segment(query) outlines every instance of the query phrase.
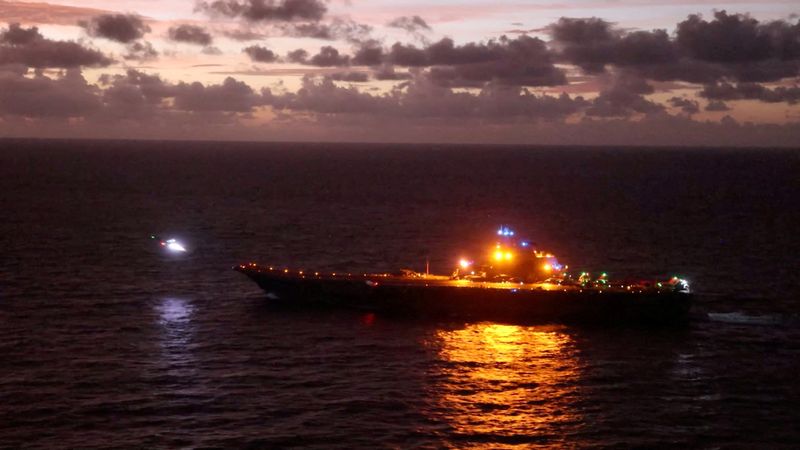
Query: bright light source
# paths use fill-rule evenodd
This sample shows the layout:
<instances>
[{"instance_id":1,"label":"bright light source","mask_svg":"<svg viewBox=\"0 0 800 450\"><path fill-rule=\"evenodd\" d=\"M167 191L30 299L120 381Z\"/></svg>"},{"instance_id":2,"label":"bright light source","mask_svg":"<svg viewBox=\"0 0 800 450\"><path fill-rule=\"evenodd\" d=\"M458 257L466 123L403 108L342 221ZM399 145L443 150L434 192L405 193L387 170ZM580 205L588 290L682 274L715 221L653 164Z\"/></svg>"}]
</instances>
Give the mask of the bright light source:
<instances>
[{"instance_id":1,"label":"bright light source","mask_svg":"<svg viewBox=\"0 0 800 450\"><path fill-rule=\"evenodd\" d=\"M175 238L169 239L161 242L161 245L166 247L169 250L173 252L178 252L182 253L187 251L185 247L179 242Z\"/></svg>"},{"instance_id":2,"label":"bright light source","mask_svg":"<svg viewBox=\"0 0 800 450\"><path fill-rule=\"evenodd\" d=\"M501 251L499 250L494 253L494 259L501 261L503 260L504 253Z\"/></svg>"},{"instance_id":3,"label":"bright light source","mask_svg":"<svg viewBox=\"0 0 800 450\"><path fill-rule=\"evenodd\" d=\"M553 268L549 263L547 263L542 266L542 267L545 272L551 272Z\"/></svg>"},{"instance_id":4,"label":"bright light source","mask_svg":"<svg viewBox=\"0 0 800 450\"><path fill-rule=\"evenodd\" d=\"M504 259L507 260L511 260L513 258L513 254L510 252L506 252L504 255Z\"/></svg>"},{"instance_id":5,"label":"bright light source","mask_svg":"<svg viewBox=\"0 0 800 450\"><path fill-rule=\"evenodd\" d=\"M466 259L464 259L462 258L459 262L459 264L462 269L466 269L469 268L472 264L472 262Z\"/></svg>"},{"instance_id":6,"label":"bright light source","mask_svg":"<svg viewBox=\"0 0 800 450\"><path fill-rule=\"evenodd\" d=\"M509 228L505 226L501 226L497 231L497 235L502 236L514 236L514 231Z\"/></svg>"}]
</instances>

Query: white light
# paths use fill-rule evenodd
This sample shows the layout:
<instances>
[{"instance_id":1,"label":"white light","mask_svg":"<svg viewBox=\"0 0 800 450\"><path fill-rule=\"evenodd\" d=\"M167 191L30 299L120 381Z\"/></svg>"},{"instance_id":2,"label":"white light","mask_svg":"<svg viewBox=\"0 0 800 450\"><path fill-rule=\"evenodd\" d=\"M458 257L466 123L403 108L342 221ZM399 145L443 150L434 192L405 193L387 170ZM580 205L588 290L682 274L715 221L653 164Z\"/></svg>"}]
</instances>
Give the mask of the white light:
<instances>
[{"instance_id":1,"label":"white light","mask_svg":"<svg viewBox=\"0 0 800 450\"><path fill-rule=\"evenodd\" d=\"M171 251L176 252L185 252L187 251L185 247L175 239L168 239L166 242L166 248Z\"/></svg>"}]
</instances>

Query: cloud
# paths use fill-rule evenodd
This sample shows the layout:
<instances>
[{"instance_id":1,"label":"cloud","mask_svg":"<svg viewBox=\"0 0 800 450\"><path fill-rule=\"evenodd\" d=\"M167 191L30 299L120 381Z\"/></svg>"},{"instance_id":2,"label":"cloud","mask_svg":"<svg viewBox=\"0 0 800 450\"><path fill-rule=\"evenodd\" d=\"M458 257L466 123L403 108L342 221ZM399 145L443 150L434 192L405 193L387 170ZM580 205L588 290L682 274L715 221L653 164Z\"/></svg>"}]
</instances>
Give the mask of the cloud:
<instances>
[{"instance_id":1,"label":"cloud","mask_svg":"<svg viewBox=\"0 0 800 450\"><path fill-rule=\"evenodd\" d=\"M664 111L664 106L647 99L643 95L654 93L654 88L641 79L624 76L617 79L611 87L602 91L585 112L587 116L602 117L606 118L613 117L629 117L635 114L652 114Z\"/></svg>"},{"instance_id":2,"label":"cloud","mask_svg":"<svg viewBox=\"0 0 800 450\"><path fill-rule=\"evenodd\" d=\"M321 20L327 11L325 3L320 0L217 0L212 2L202 1L197 4L197 9L212 15L234 18L241 18L253 22L272 22L305 20L316 21Z\"/></svg>"},{"instance_id":3,"label":"cloud","mask_svg":"<svg viewBox=\"0 0 800 450\"><path fill-rule=\"evenodd\" d=\"M489 142L529 142L562 143L692 144L745 145L754 143L787 145L800 141L796 126L754 126L737 123L730 118L719 124L696 122L685 116L673 116L643 97L654 90L644 80L622 76L595 101L563 94L558 96L535 94L526 89L493 82L471 92L452 89L437 83L420 70L414 70L413 78L384 93L370 93L336 81L350 79L348 72L333 73L328 77L307 76L297 92L274 92L268 89L257 92L243 82L230 78L219 84L169 83L157 75L131 70L121 75L102 75L97 86L87 84L77 69L66 70L63 75L49 78L40 74L31 77L24 68L6 66L0 70L0 126L17 134L35 132L42 136L75 133L85 136L172 137L185 136L246 139L275 138L275 130L293 130L279 136L288 139L374 139L380 136L387 140L431 140ZM255 127L247 126L240 118L258 119L257 110L270 107L278 118ZM678 107L687 99L675 98L668 102ZM574 123L566 118L579 118L584 113L588 119ZM639 121L627 120L629 114L640 114ZM209 134L212 129L223 130L225 134ZM63 126L57 129L52 123L60 120Z\"/></svg>"},{"instance_id":4,"label":"cloud","mask_svg":"<svg viewBox=\"0 0 800 450\"><path fill-rule=\"evenodd\" d=\"M298 93L273 94L269 89L264 91L264 103L278 110L304 111L327 115L373 115L379 117L417 120L429 118L446 119L478 118L496 120L503 120L516 117L534 119L555 120L577 112L589 103L579 97L573 99L568 96L552 97L544 95L538 96L519 88L489 84L476 95L465 92L457 92L434 83L422 76L397 87L387 94L373 95L359 91L355 88L337 86L329 77L318 81L306 76Z\"/></svg>"},{"instance_id":5,"label":"cloud","mask_svg":"<svg viewBox=\"0 0 800 450\"><path fill-rule=\"evenodd\" d=\"M295 63L304 64L307 62L308 54L307 50L301 49L297 49L293 51L290 51L287 55L287 61Z\"/></svg>"},{"instance_id":6,"label":"cloud","mask_svg":"<svg viewBox=\"0 0 800 450\"><path fill-rule=\"evenodd\" d=\"M206 29L200 26L185 24L184 24L169 28L168 32L169 38L173 41L202 46L210 46L213 42L213 37Z\"/></svg>"},{"instance_id":7,"label":"cloud","mask_svg":"<svg viewBox=\"0 0 800 450\"><path fill-rule=\"evenodd\" d=\"M330 79L334 81L338 81L359 83L368 82L369 78L368 74L363 72L339 72L326 76Z\"/></svg>"},{"instance_id":8,"label":"cloud","mask_svg":"<svg viewBox=\"0 0 800 450\"><path fill-rule=\"evenodd\" d=\"M402 16L394 19L386 24L389 27L402 29L410 33L414 34L431 31L433 30L424 19L417 15L412 16Z\"/></svg>"},{"instance_id":9,"label":"cloud","mask_svg":"<svg viewBox=\"0 0 800 450\"><path fill-rule=\"evenodd\" d=\"M776 103L785 102L791 104L797 104L800 100L800 86L795 85L790 87L782 86L771 89L759 84L751 83L740 83L736 85L729 83L721 83L705 86L699 93L700 96L711 100L722 100L726 101L735 100L757 100L769 103Z\"/></svg>"},{"instance_id":10,"label":"cloud","mask_svg":"<svg viewBox=\"0 0 800 450\"><path fill-rule=\"evenodd\" d=\"M113 61L98 50L92 49L72 41L56 41L44 38L39 32L37 26L25 29L16 24L9 24L8 28L0 33L0 64L21 64L28 67L41 68L74 68L83 66L102 67L110 65Z\"/></svg>"},{"instance_id":11,"label":"cloud","mask_svg":"<svg viewBox=\"0 0 800 450\"><path fill-rule=\"evenodd\" d=\"M655 80L677 80L698 83L709 83L724 79L755 82L768 82L796 76L800 71L800 23L794 25L786 21L759 22L746 15L737 14L731 15L721 11L714 14L714 20L707 21L698 15L692 15L678 24L674 39L665 30L641 31L629 31L618 29L611 23L598 18L582 19L563 18L544 29L554 38L552 44L562 61L577 65L590 74L603 73L609 64Z\"/></svg>"},{"instance_id":12,"label":"cloud","mask_svg":"<svg viewBox=\"0 0 800 450\"><path fill-rule=\"evenodd\" d=\"M667 33L663 30L626 32L615 29L612 23L597 18L581 19L561 18L558 22L549 26L545 29L553 39L553 44L563 59L582 68L587 73L599 73L605 71L606 65L611 64L624 67L671 63L677 61L677 52Z\"/></svg>"},{"instance_id":13,"label":"cloud","mask_svg":"<svg viewBox=\"0 0 800 450\"><path fill-rule=\"evenodd\" d=\"M356 22L350 19L336 17L326 22L318 22L320 21L298 23L294 22L290 23L278 23L273 26L284 35L292 37L303 37L326 40L344 40L352 43L359 44L369 41L374 27Z\"/></svg>"},{"instance_id":14,"label":"cloud","mask_svg":"<svg viewBox=\"0 0 800 450\"><path fill-rule=\"evenodd\" d=\"M715 112L724 111L729 111L730 109L727 104L722 101L718 100L709 101L705 108L706 111L711 111Z\"/></svg>"},{"instance_id":15,"label":"cloud","mask_svg":"<svg viewBox=\"0 0 800 450\"><path fill-rule=\"evenodd\" d=\"M350 60L349 56L340 54L334 47L328 46L322 46L318 54L314 55L308 60L308 64L321 67L340 66L348 65Z\"/></svg>"},{"instance_id":16,"label":"cloud","mask_svg":"<svg viewBox=\"0 0 800 450\"><path fill-rule=\"evenodd\" d=\"M7 28L0 33L0 43L15 45L27 45L32 43L37 40L43 39L43 37L40 33L37 27L33 27L26 29L21 27L20 23L10 23Z\"/></svg>"},{"instance_id":17,"label":"cloud","mask_svg":"<svg viewBox=\"0 0 800 450\"><path fill-rule=\"evenodd\" d=\"M800 37L800 31L782 25L778 22L765 25L746 15L737 14L729 15L725 10L715 12L713 21L703 20L701 15L691 15L677 26L677 42L691 57L705 61L723 63L739 63L764 60L771 58L793 59L800 56L800 42L795 38Z\"/></svg>"},{"instance_id":18,"label":"cloud","mask_svg":"<svg viewBox=\"0 0 800 450\"><path fill-rule=\"evenodd\" d=\"M349 65L350 61L350 56L340 54L336 48L329 46L323 46L318 53L310 57L307 51L303 49L299 49L289 52L286 59L291 62L322 67L345 66Z\"/></svg>"},{"instance_id":19,"label":"cloud","mask_svg":"<svg viewBox=\"0 0 800 450\"><path fill-rule=\"evenodd\" d=\"M559 21L545 28L556 42L567 44L580 45L585 45L592 42L605 42L613 40L619 33L614 31L612 23L596 17L590 18L571 18L561 17Z\"/></svg>"},{"instance_id":20,"label":"cloud","mask_svg":"<svg viewBox=\"0 0 800 450\"><path fill-rule=\"evenodd\" d=\"M468 43L457 47L451 39L446 38L422 48L397 43L393 45L385 59L391 64L399 66L414 67L434 66L430 73L433 79L452 86L472 86L491 81L496 81L507 84L533 86L551 86L565 84L566 78L562 70L555 67L551 54L542 40L523 35L513 39L504 36L499 39L480 43Z\"/></svg>"},{"instance_id":21,"label":"cloud","mask_svg":"<svg viewBox=\"0 0 800 450\"><path fill-rule=\"evenodd\" d=\"M124 119L129 118L135 118L141 121L154 120L163 115L164 100L175 95L174 86L167 84L158 75L150 75L131 69L124 75L104 75L100 77L100 84L106 87L102 93L102 99L105 106L103 114L106 118Z\"/></svg>"},{"instance_id":22,"label":"cloud","mask_svg":"<svg viewBox=\"0 0 800 450\"><path fill-rule=\"evenodd\" d=\"M370 42L359 47L355 53L352 62L357 65L374 66L379 65L384 61L384 51L382 47L375 43Z\"/></svg>"},{"instance_id":23,"label":"cloud","mask_svg":"<svg viewBox=\"0 0 800 450\"><path fill-rule=\"evenodd\" d=\"M393 66L389 65L385 65L380 67L373 72L373 77L377 80L405 80L411 78L411 74L407 72L397 72Z\"/></svg>"},{"instance_id":24,"label":"cloud","mask_svg":"<svg viewBox=\"0 0 800 450\"><path fill-rule=\"evenodd\" d=\"M266 34L251 30L247 29L236 29L234 30L226 30L221 33L225 36L230 39L238 41L247 41L260 40L264 39L268 37Z\"/></svg>"},{"instance_id":25,"label":"cloud","mask_svg":"<svg viewBox=\"0 0 800 450\"><path fill-rule=\"evenodd\" d=\"M102 107L95 88L90 87L81 75L79 70L69 69L61 78L53 79L40 75L30 78L21 73L0 72L0 115L8 115L32 118L60 118L79 117L93 114Z\"/></svg>"},{"instance_id":26,"label":"cloud","mask_svg":"<svg viewBox=\"0 0 800 450\"><path fill-rule=\"evenodd\" d=\"M125 75L106 75L99 80L108 87L104 90L104 100L110 113L126 112L126 115L136 115L140 114L155 115L170 111L179 111L195 113L219 112L224 113L248 113L263 102L260 95L245 83L228 77L220 84L205 85L199 82L174 84L164 81L157 75L152 75L130 69ZM165 100L172 99L171 103Z\"/></svg>"},{"instance_id":27,"label":"cloud","mask_svg":"<svg viewBox=\"0 0 800 450\"><path fill-rule=\"evenodd\" d=\"M86 21L96 16L109 13L111 12L99 9L60 5L51 3L37 2L32 2L6 1L0 0L0 16L5 21L10 23L43 24L47 24L73 26L80 21Z\"/></svg>"},{"instance_id":28,"label":"cloud","mask_svg":"<svg viewBox=\"0 0 800 450\"><path fill-rule=\"evenodd\" d=\"M90 36L103 38L122 43L130 43L142 38L145 34L151 31L150 27L146 24L141 17L130 14L105 14L94 17L87 21L83 21L79 22L80 26L84 28Z\"/></svg>"},{"instance_id":29,"label":"cloud","mask_svg":"<svg viewBox=\"0 0 800 450\"><path fill-rule=\"evenodd\" d=\"M179 110L199 112L207 111L218 112L250 112L257 106L261 104L260 96L249 86L228 76L221 85L204 85L198 82L188 84L181 82L175 88L174 107Z\"/></svg>"},{"instance_id":30,"label":"cloud","mask_svg":"<svg viewBox=\"0 0 800 450\"><path fill-rule=\"evenodd\" d=\"M266 63L276 62L279 58L273 51L262 46L254 45L243 49L243 52L247 54L252 61Z\"/></svg>"},{"instance_id":31,"label":"cloud","mask_svg":"<svg viewBox=\"0 0 800 450\"><path fill-rule=\"evenodd\" d=\"M699 112L700 110L698 102L684 97L673 96L668 101L671 106L676 108L680 108L683 113L690 116Z\"/></svg>"},{"instance_id":32,"label":"cloud","mask_svg":"<svg viewBox=\"0 0 800 450\"><path fill-rule=\"evenodd\" d=\"M544 42L537 38L522 36L512 39L503 36L499 39L482 42L472 42L457 46L452 39L446 38L418 47L411 44L396 43L386 50L375 41L369 41L360 45L351 59L333 52L329 46L317 62L324 62L328 65L344 65L349 63L373 67L386 65L403 67L430 68L429 74L431 79L448 86L472 86L479 87L488 82L495 81L505 84L525 86L550 86L566 84L566 77L563 71L555 66L551 53ZM294 59L296 63L304 60Z\"/></svg>"},{"instance_id":33,"label":"cloud","mask_svg":"<svg viewBox=\"0 0 800 450\"><path fill-rule=\"evenodd\" d=\"M135 42L127 46L127 53L123 55L124 60L147 61L151 61L158 58L159 54L150 42Z\"/></svg>"}]
</instances>

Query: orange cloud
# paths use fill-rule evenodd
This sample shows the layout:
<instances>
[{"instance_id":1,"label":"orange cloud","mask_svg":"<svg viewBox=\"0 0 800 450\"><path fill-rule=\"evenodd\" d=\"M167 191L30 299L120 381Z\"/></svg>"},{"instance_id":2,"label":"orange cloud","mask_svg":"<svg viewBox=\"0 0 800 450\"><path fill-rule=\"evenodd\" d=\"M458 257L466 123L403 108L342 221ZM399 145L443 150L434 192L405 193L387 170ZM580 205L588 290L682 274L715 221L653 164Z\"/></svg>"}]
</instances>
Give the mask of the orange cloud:
<instances>
[{"instance_id":1,"label":"orange cloud","mask_svg":"<svg viewBox=\"0 0 800 450\"><path fill-rule=\"evenodd\" d=\"M76 25L79 20L86 20L97 15L109 13L111 11L99 9L69 6L35 2L31 3L0 0L0 17L2 17L4 22L12 23L39 24L72 25Z\"/></svg>"}]
</instances>

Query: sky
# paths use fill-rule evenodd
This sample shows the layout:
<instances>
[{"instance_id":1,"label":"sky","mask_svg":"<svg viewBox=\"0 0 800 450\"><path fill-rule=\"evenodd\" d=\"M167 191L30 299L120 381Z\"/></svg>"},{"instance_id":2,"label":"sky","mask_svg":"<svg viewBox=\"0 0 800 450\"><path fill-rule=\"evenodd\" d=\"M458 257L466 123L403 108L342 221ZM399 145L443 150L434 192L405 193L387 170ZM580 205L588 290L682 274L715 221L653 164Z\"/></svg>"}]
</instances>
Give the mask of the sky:
<instances>
[{"instance_id":1,"label":"sky","mask_svg":"<svg viewBox=\"0 0 800 450\"><path fill-rule=\"evenodd\" d=\"M470 143L480 144L786 146L800 148L800 7L796 1L639 0L519 1L459 0L430 1L348 0L125 0L112 2L95 0L0 1L0 137Z\"/></svg>"}]
</instances>

